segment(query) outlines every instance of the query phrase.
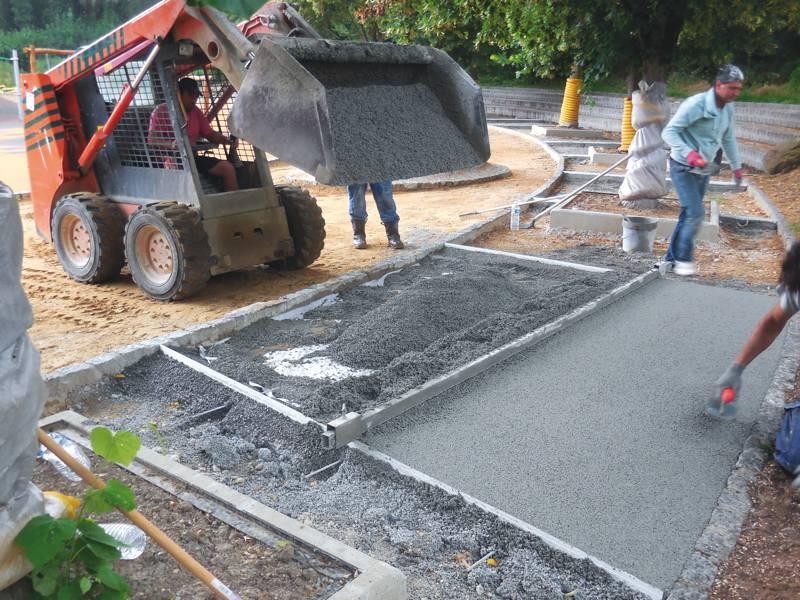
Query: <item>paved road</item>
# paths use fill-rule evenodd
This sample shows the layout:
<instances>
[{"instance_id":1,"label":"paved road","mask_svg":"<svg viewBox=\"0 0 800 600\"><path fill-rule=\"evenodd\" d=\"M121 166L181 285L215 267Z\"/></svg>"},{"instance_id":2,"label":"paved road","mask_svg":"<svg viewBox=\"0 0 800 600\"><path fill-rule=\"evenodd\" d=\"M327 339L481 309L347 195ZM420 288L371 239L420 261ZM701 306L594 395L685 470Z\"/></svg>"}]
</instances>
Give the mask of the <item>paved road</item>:
<instances>
[{"instance_id":1,"label":"paved road","mask_svg":"<svg viewBox=\"0 0 800 600\"><path fill-rule=\"evenodd\" d=\"M369 444L414 467L510 513L658 587L666 588L674 581L706 523L749 432L767 388L778 357L778 343L748 368L740 400L740 413L736 422L718 422L705 416L702 409L712 383L726 367L754 325L776 298L673 280L660 280L581 322L533 350L446 393L443 397L387 424L366 439Z\"/></svg>"}]
</instances>

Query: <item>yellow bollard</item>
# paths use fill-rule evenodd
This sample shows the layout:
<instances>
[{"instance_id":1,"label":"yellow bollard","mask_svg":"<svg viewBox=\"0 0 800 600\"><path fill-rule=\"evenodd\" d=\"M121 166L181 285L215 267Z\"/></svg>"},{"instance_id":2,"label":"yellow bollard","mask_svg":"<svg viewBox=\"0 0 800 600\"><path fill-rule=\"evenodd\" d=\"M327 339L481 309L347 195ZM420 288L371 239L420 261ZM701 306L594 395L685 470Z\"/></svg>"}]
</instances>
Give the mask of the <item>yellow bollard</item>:
<instances>
[{"instance_id":1,"label":"yellow bollard","mask_svg":"<svg viewBox=\"0 0 800 600\"><path fill-rule=\"evenodd\" d=\"M566 82L558 126L578 127L579 115L580 102L579 93L582 82L580 78L568 77Z\"/></svg>"},{"instance_id":2,"label":"yellow bollard","mask_svg":"<svg viewBox=\"0 0 800 600\"><path fill-rule=\"evenodd\" d=\"M630 97L626 97L624 100L624 104L621 127L621 144L619 150L623 152L627 152L635 134L635 131L632 125L632 101Z\"/></svg>"}]
</instances>

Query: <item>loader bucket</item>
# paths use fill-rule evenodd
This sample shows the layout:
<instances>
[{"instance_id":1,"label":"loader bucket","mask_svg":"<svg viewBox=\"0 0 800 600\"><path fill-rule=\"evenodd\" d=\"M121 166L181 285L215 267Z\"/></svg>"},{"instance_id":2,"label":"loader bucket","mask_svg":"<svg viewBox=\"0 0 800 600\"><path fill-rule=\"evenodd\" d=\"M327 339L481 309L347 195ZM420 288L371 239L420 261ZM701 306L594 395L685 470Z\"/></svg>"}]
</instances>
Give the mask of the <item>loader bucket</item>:
<instances>
[{"instance_id":1,"label":"loader bucket","mask_svg":"<svg viewBox=\"0 0 800 600\"><path fill-rule=\"evenodd\" d=\"M479 86L446 54L434 48L376 43L337 42L303 38L263 38L241 85L230 114L229 128L233 134L315 176L318 182L330 185L395 180L460 169L485 163L490 153L483 101Z\"/></svg>"}]
</instances>

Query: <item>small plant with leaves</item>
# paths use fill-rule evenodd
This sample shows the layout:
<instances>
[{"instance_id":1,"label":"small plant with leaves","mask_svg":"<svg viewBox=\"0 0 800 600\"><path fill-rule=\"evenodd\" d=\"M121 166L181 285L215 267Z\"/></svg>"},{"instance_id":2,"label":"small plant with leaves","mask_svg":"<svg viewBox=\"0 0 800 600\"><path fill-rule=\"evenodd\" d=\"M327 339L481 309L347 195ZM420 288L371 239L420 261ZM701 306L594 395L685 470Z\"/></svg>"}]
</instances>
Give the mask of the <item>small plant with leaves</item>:
<instances>
[{"instance_id":1,"label":"small plant with leaves","mask_svg":"<svg viewBox=\"0 0 800 600\"><path fill-rule=\"evenodd\" d=\"M32 566L30 577L36 598L63 600L94 598L101 600L123 600L128 597L129 587L126 581L114 571L112 563L120 558L120 548L125 545L109 535L89 515L109 512L115 509L132 510L137 506L132 490L120 481L111 478L103 489L91 489L84 494L81 506L74 518L65 517L55 518L45 515L34 517L17 535L15 542L22 550ZM133 460L140 446L140 438L131 432L121 431L116 433L98 426L90 435L92 449L97 455L111 462L126 466Z\"/></svg>"}]
</instances>

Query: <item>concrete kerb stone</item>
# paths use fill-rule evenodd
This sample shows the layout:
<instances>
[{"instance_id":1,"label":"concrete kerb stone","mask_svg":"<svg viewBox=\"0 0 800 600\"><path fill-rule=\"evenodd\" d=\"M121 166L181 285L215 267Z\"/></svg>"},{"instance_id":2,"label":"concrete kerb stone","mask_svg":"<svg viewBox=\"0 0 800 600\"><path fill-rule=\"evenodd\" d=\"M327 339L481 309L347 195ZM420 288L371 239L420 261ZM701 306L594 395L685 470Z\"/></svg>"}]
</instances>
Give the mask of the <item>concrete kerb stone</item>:
<instances>
[{"instance_id":1,"label":"concrete kerb stone","mask_svg":"<svg viewBox=\"0 0 800 600\"><path fill-rule=\"evenodd\" d=\"M135 461L190 487L198 494L211 498L233 512L254 520L268 528L332 558L356 571L355 578L332 596L328 600L406 600L407 594L405 575L397 568L369 556L339 541L293 519L203 474L193 470L146 447L141 447ZM71 411L65 411L39 421L42 428L66 427L88 437L93 428L81 414Z\"/></svg>"},{"instance_id":2,"label":"concrete kerb stone","mask_svg":"<svg viewBox=\"0 0 800 600\"><path fill-rule=\"evenodd\" d=\"M757 421L753 432L747 439L714 509L707 525L697 542L692 554L684 565L681 575L665 596L666 600L705 600L711 589L719 568L729 557L735 546L746 518L752 506L749 495L749 486L758 476L768 457L766 449L779 427L783 416L786 391L792 387L800 362L800 323L794 320L789 323L778 364L769 387L760 407ZM795 239L786 223L784 217L762 190L750 183L748 188L751 194L776 222L787 249Z\"/></svg>"},{"instance_id":3,"label":"concrete kerb stone","mask_svg":"<svg viewBox=\"0 0 800 600\"><path fill-rule=\"evenodd\" d=\"M357 286L366 281L414 264L431 254L441 250L447 242L464 244L507 224L508 216L504 213L472 224L442 241L412 250L406 250L399 255L382 261L367 270L347 273L334 279L283 296L274 300L255 303L232 311L217 319L194 325L188 328L132 344L93 357L84 362L66 366L43 375L46 392L45 414L49 414L64 408L67 394L76 388L91 384L120 372L144 358L160 351L160 345L171 346L194 345L216 341L248 326L255 322L307 304L322 297ZM548 194L559 181L563 167L563 162L554 151L531 136L506 129L502 131L520 136L541 146L556 162L557 172L535 191L533 195Z\"/></svg>"},{"instance_id":4,"label":"concrete kerb stone","mask_svg":"<svg viewBox=\"0 0 800 600\"><path fill-rule=\"evenodd\" d=\"M759 205L764 210L766 211L775 222L779 233L783 239L786 249L788 249L795 240L794 234L782 214L766 194L756 185L748 180L748 191L750 195Z\"/></svg>"},{"instance_id":5,"label":"concrete kerb stone","mask_svg":"<svg viewBox=\"0 0 800 600\"><path fill-rule=\"evenodd\" d=\"M531 125L531 134L540 137L573 138L581 139L602 138L602 132L594 129L587 129L560 127L555 126L549 127L537 125Z\"/></svg>"},{"instance_id":6,"label":"concrete kerb stone","mask_svg":"<svg viewBox=\"0 0 800 600\"><path fill-rule=\"evenodd\" d=\"M622 235L623 227L623 214L605 212L563 208L553 210L550 214L550 227L555 230L574 231L582 231ZM715 223L714 214L712 210L712 219L702 223L697 235L697 239L716 243L719 242L719 231L718 212ZM657 218L656 238L667 238L672 234L678 219L665 218Z\"/></svg>"}]
</instances>

